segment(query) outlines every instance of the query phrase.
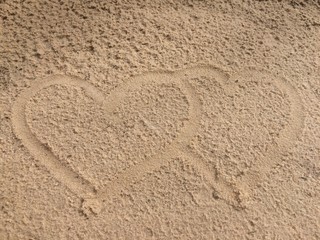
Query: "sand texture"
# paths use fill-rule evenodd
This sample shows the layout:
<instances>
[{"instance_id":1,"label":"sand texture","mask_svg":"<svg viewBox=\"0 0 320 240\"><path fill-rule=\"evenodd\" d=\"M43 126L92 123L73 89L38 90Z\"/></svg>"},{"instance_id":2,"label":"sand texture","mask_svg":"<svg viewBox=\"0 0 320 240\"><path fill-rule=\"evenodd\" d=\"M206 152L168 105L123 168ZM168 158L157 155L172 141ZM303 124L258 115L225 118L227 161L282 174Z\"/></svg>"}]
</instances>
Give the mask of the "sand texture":
<instances>
[{"instance_id":1,"label":"sand texture","mask_svg":"<svg viewBox=\"0 0 320 240\"><path fill-rule=\"evenodd\" d=\"M80 1L0 0L0 235L0 240L84 239L301 239L312 240L320 239L320 3L316 1L288 0L270 1Z\"/></svg>"}]
</instances>

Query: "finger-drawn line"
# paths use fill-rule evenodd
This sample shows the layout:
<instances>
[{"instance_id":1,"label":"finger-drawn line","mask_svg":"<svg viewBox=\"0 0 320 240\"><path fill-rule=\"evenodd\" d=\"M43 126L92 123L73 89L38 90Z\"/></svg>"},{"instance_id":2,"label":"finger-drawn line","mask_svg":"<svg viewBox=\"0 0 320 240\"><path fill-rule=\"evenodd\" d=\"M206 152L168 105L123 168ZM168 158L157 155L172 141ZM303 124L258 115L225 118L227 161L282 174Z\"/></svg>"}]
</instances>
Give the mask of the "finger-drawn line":
<instances>
[{"instance_id":1,"label":"finger-drawn line","mask_svg":"<svg viewBox=\"0 0 320 240\"><path fill-rule=\"evenodd\" d=\"M203 67L190 68L186 71L191 71L199 76L205 76L211 78L219 73L219 77L214 78L214 80L219 82L226 93L232 95L236 93L237 85L242 83L235 80L241 79L241 80L273 84L283 93L287 94L290 105L290 112L289 123L285 128L281 130L275 144L269 146L263 157L257 159L250 171L235 183L229 183L221 179L216 180L216 189L220 189L221 197L232 204L239 203L242 207L241 199L239 199L239 195L250 195L253 189L267 177L267 173L276 163L280 161L282 155L289 149L293 147L304 125L304 110L301 98L295 89L286 79L275 76L263 70L250 69L236 74L232 76L228 76L221 71L210 66L201 66ZM232 190L232 194L230 194L230 190ZM202 169L206 167L203 165ZM229 197L233 195L231 199Z\"/></svg>"},{"instance_id":2,"label":"finger-drawn line","mask_svg":"<svg viewBox=\"0 0 320 240\"><path fill-rule=\"evenodd\" d=\"M45 81L37 81L28 89L19 96L13 106L12 113L12 118L13 128L17 136L36 159L38 159L50 172L53 176L79 196L86 198L94 197L96 191L92 185L62 163L52 152L33 135L28 125L25 114L25 108L28 101L31 98L38 92L43 89L52 85L59 84L72 85L79 86L87 90L91 97L98 102L103 102L104 97L99 91L86 82L76 78L67 76L58 75L50 78Z\"/></svg>"},{"instance_id":3,"label":"finger-drawn line","mask_svg":"<svg viewBox=\"0 0 320 240\"><path fill-rule=\"evenodd\" d=\"M290 103L290 116L288 125L280 131L279 136L276 140L275 144L270 145L264 155L256 160L254 165L246 175L242 177L237 185L246 184L247 191L250 193L253 189L267 177L267 174L272 167L281 160L281 156L288 150L294 146L299 137L304 125L304 110L301 98L296 90L286 79L272 75L261 70L249 69L251 70L245 71L235 77L248 80L249 81L257 81L274 84L280 91L286 93L287 96ZM234 77L229 79L233 82Z\"/></svg>"},{"instance_id":4,"label":"finger-drawn line","mask_svg":"<svg viewBox=\"0 0 320 240\"><path fill-rule=\"evenodd\" d=\"M291 103L291 122L281 133L276 145L269 148L264 158L258 159L251 172L241 179L241 183L229 183L221 178L216 178L218 171L212 173L203 161L202 157L189 147L190 142L195 136L200 126L200 120L202 113L202 105L198 95L188 79L203 76L207 76L219 82L226 92L233 94L235 90L236 84L232 79L238 76L230 77L220 70L211 66L200 66L173 72L154 72L135 77L106 96L92 85L75 77L58 75L45 80L37 81L28 89L19 96L13 106L12 119L14 130L18 137L29 150L53 175L58 180L83 199L93 199L102 202L120 192L124 188L140 180L146 173L151 172L166 164L175 157L181 157L195 166L198 171L203 174L208 183L219 193L219 198L236 207L242 207L241 199L239 199L240 189L253 189L258 182L262 181L268 171L280 158L285 149L292 147L303 125L303 109L301 101L296 91L287 81L274 78L269 79L260 72L254 73L248 71L247 81L254 80L269 81L287 94ZM140 88L145 84L151 82L156 84L169 83L175 83L186 96L189 106L189 115L188 120L175 140L161 152L147 160L132 167L118 174L117 178L101 190L97 191L92 184L81 177L62 163L56 156L33 135L27 123L24 111L28 100L41 90L52 85L72 85L81 87L96 101L101 104L112 121L117 121L113 116L113 112L118 105L126 96L128 91L132 91Z\"/></svg>"}]
</instances>

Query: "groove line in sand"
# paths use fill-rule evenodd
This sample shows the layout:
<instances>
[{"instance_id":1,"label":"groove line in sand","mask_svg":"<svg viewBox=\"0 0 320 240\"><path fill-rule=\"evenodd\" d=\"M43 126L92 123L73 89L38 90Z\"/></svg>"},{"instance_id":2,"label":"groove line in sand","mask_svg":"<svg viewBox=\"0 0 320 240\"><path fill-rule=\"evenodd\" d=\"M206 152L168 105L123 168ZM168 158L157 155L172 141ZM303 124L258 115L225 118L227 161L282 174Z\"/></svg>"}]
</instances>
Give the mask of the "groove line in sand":
<instances>
[{"instance_id":1,"label":"groove line in sand","mask_svg":"<svg viewBox=\"0 0 320 240\"><path fill-rule=\"evenodd\" d=\"M265 178L268 171L278 161L285 150L293 146L303 126L304 116L301 100L295 89L286 81L280 78L267 75L261 72L245 72L229 77L222 71L211 66L200 66L172 72L154 72L131 78L131 80L116 89L106 96L94 86L76 77L57 75L44 80L34 82L32 86L21 94L13 105L12 120L15 133L32 155L46 167L54 177L83 199L95 199L100 203L113 196L120 193L122 189L140 180L146 173L151 172L167 164L172 158L180 157L193 165L204 177L211 187L217 191L220 199L235 207L243 207L239 194L243 191L250 191ZM106 113L112 121L118 121L112 117L113 111L130 90L140 89L143 85L152 82L156 84L173 83L179 87L186 97L189 105L189 116L181 131L171 144L163 150L142 163L137 164L118 174L117 178L101 190L97 191L92 184L65 165L43 144L33 135L26 120L25 109L28 100L41 90L53 85L73 85L83 88L90 97L103 106ZM232 80L242 74L249 81L262 81L271 83L287 94L291 105L290 122L280 133L276 143L269 147L264 156L258 160L250 171L238 183L230 183L221 178L217 178L218 172L211 172L202 159L201 155L189 147L190 141L195 137L200 126L200 118L202 114L202 106L198 95L188 79L206 76L218 81L226 92L232 95L235 91L236 83Z\"/></svg>"}]
</instances>

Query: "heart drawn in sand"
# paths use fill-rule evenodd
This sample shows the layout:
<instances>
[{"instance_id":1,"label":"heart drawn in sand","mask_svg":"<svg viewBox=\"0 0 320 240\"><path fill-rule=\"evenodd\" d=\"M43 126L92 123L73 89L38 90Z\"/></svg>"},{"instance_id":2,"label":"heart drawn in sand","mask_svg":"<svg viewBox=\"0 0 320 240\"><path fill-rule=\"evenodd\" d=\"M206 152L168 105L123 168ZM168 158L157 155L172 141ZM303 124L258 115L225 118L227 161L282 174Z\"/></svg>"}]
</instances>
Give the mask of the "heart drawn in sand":
<instances>
[{"instance_id":1,"label":"heart drawn in sand","mask_svg":"<svg viewBox=\"0 0 320 240\"><path fill-rule=\"evenodd\" d=\"M300 132L303 125L303 108L299 96L293 87L285 80L260 71L249 70L230 77L220 70L210 66L201 66L173 72L155 72L135 77L106 96L95 87L85 81L75 77L59 75L42 80L34 82L32 86L21 94L13 105L12 118L15 133L32 155L48 169L52 175L85 201L85 205L92 211L96 213L101 210L102 204L105 200L121 192L121 190L138 181L147 173L155 170L164 165L175 157L179 157L191 163L205 178L214 191L218 194L219 198L236 207L243 207L242 196L249 194L256 184L262 181L272 166L279 160L281 156L288 148L292 147ZM141 88L145 83L160 84L174 84L181 90L186 97L188 104L188 117L179 133L171 143L162 151L118 174L115 180L99 191L89 182L59 160L48 147L41 142L31 131L25 116L25 110L28 100L41 90L53 85L80 86L90 97L103 106L106 114L111 116L109 121L113 121L114 110L127 96L127 92ZM289 124L281 131L275 144L259 159L248 173L237 183L228 182L222 178L217 178L218 173L211 172L200 154L193 150L190 145L197 135L203 111L201 97L192 84L192 79L203 77L209 77L220 83L224 90L230 95L234 94L239 82L234 80L240 78L249 81L258 81L269 82L285 93L290 101L290 113Z\"/></svg>"}]
</instances>

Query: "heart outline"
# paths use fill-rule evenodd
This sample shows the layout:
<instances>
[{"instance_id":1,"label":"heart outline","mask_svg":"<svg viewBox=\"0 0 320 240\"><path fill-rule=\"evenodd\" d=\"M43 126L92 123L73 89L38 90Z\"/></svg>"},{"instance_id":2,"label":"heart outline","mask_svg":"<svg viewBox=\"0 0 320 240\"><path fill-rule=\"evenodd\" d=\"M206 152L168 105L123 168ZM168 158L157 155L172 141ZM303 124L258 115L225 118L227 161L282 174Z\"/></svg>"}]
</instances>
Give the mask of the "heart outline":
<instances>
[{"instance_id":1,"label":"heart outline","mask_svg":"<svg viewBox=\"0 0 320 240\"><path fill-rule=\"evenodd\" d=\"M107 97L98 89L85 81L73 76L57 75L50 77L46 81L42 80L34 82L30 88L26 90L18 97L13 106L12 115L13 128L18 138L21 139L26 148L46 167L52 175L77 195L83 199L90 201L104 202L107 198L120 192L124 188L142 178L147 172L151 172L162 166L175 157L181 157L192 163L204 176L211 184L212 189L217 190L220 198L235 207L243 207L243 196L245 192L249 192L253 188L261 181L266 173L274 162L265 167L265 171L258 167L258 168L249 171L249 174L243 178L240 184L227 182L222 178L217 178L218 172L214 173L208 171L206 164L201 160L202 156L198 154L189 146L190 142L195 135L200 125L200 117L202 113L202 108L200 99L192 85L187 81L180 80L186 78L204 76L215 77L216 81L220 82L225 91L232 95L234 91L235 84L230 83L237 75L230 76L218 68L208 65L194 67L180 70L174 72L168 71L161 71L149 73L131 78L131 80L111 92ZM173 82L178 85L186 97L189 104L189 128L182 130L172 144L165 148L162 153L152 157L152 160L148 160L133 166L118 175L116 180L112 181L104 190L98 192L90 183L81 177L67 166L64 166L54 154L33 135L27 123L24 111L28 100L38 92L43 89L52 85L74 85L85 89L87 93L96 101L107 106L109 102L117 102L108 106L114 106L105 110L111 114L116 105L120 103L125 96L127 91L137 88L143 83L152 81L158 83ZM291 137L290 144L286 144L280 141L281 145L274 156L278 159L284 148L289 148L297 137L303 125L303 108L300 97L294 88L285 79L273 76L270 82L274 83L288 94L293 111L290 115L293 120L293 124L288 124L289 128L284 128L284 134L280 139L287 139ZM248 70L250 77L255 69ZM262 69L255 74L262 74ZM268 76L272 76L267 72Z\"/></svg>"}]
</instances>

